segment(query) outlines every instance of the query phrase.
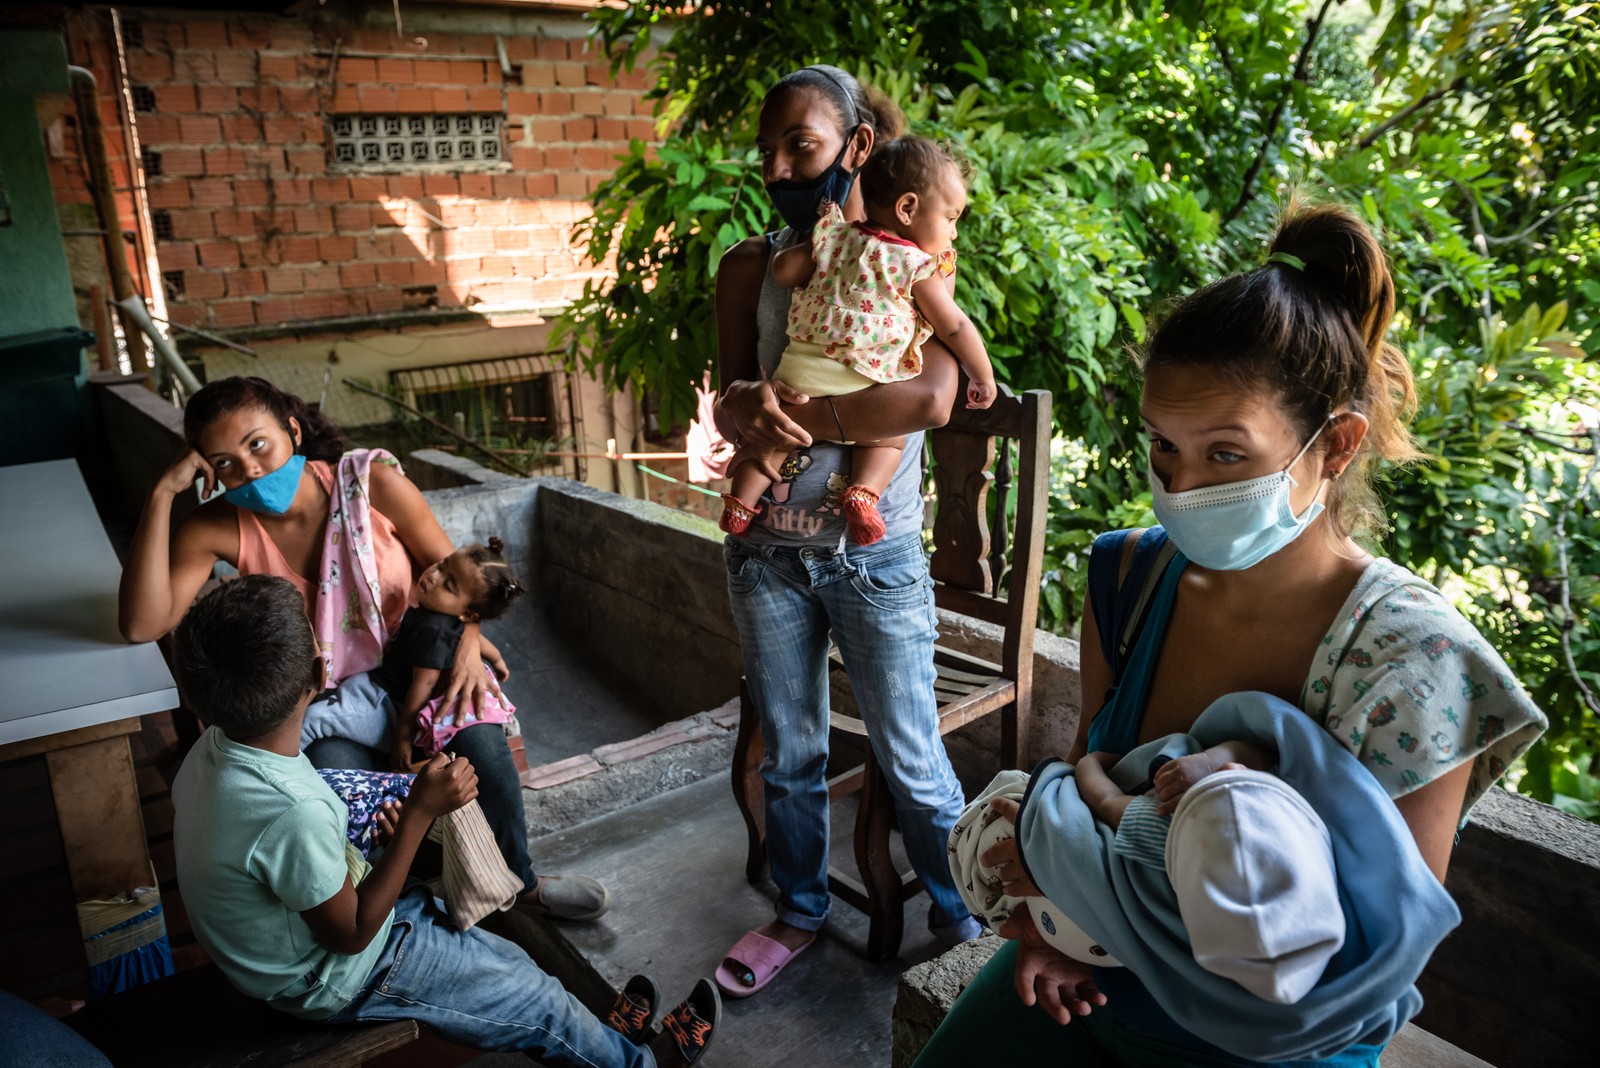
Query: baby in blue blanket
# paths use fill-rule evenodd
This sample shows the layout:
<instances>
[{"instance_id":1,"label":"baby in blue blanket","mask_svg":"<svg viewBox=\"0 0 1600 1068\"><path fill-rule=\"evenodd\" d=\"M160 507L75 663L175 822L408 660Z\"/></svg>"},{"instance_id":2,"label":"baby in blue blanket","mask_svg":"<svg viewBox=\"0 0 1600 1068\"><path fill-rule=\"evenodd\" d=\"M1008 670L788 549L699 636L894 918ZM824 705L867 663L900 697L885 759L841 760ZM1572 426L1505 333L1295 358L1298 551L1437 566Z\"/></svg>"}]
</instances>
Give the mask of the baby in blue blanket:
<instances>
[{"instance_id":1,"label":"baby in blue blanket","mask_svg":"<svg viewBox=\"0 0 1600 1068\"><path fill-rule=\"evenodd\" d=\"M1168 876L1197 964L1214 974L1230 978L1259 998L1292 1005L1314 987L1345 935L1328 829L1299 793L1266 771L1277 764L1277 752L1260 744L1233 739L1196 752L1173 757L1171 748L1151 759L1137 755L1110 768L1101 765L1105 754L1089 754L1074 766L1078 793L1096 820L1114 834L1114 852ZM1044 896L1015 897L1005 893L999 872L984 869L982 858L994 842L1013 833L1010 821L997 815L990 803L998 797L1019 797L1027 777L1015 772L1004 775L962 815L952 839L952 868L961 854L979 861L955 873L972 911L998 925L1024 900L1043 938L1065 954L1106 968L1120 963ZM1113 772L1124 781L1141 774L1145 780L1126 791L1111 777ZM958 848L958 836L974 831L970 850Z\"/></svg>"},{"instance_id":2,"label":"baby in blue blanket","mask_svg":"<svg viewBox=\"0 0 1600 1068\"><path fill-rule=\"evenodd\" d=\"M1297 707L1268 693L1244 692L1220 697L1182 734L1138 746L1105 772L1115 785L1136 795L1123 806L1116 830L1098 820L1080 795L1076 764L1047 759L1030 773L1006 771L963 814L952 835L949 862L972 911L995 922L1025 903L1045 940L1070 917L1083 944L1080 953L1056 943L1058 952L1103 967L1114 957L1127 969L1095 967L1096 983L1107 998L1138 997L1162 1022L1240 1057L1259 1061L1324 1060L1356 1045L1383 1046L1422 1006L1415 980L1436 946L1460 920L1460 913L1428 866L1394 803L1353 753ZM1198 753L1229 739L1245 739L1276 755L1271 774L1246 768L1213 771L1188 788L1170 818L1159 814L1156 840L1141 842L1139 806L1160 809L1159 797L1138 796L1156 758ZM983 869L984 854L1005 873Z\"/></svg>"}]
</instances>

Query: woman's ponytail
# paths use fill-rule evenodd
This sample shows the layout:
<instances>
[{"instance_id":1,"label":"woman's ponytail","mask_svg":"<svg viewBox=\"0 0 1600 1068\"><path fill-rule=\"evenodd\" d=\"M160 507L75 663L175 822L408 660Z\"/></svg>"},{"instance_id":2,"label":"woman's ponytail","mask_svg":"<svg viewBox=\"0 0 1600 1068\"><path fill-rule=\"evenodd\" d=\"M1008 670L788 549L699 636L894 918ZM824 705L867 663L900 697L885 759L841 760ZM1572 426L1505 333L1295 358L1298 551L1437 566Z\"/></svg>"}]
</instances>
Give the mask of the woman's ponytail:
<instances>
[{"instance_id":1,"label":"woman's ponytail","mask_svg":"<svg viewBox=\"0 0 1600 1068\"><path fill-rule=\"evenodd\" d=\"M1387 337L1396 306L1394 283L1385 255L1366 223L1346 208L1330 205L1303 205L1291 200L1269 250L1269 266L1299 260L1304 279L1347 310L1363 346L1365 388L1360 390L1359 409L1368 417L1367 452L1393 463L1411 462L1420 456L1407 426L1416 410L1414 378L1407 358Z\"/></svg>"}]
</instances>

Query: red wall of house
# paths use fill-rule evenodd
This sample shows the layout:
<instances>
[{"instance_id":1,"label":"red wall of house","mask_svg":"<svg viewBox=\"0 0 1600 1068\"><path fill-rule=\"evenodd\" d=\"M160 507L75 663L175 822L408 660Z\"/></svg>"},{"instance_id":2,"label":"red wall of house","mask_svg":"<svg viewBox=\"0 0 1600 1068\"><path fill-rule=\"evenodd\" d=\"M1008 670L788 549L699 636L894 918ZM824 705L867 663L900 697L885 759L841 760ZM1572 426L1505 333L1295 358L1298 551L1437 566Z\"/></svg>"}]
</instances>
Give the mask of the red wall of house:
<instances>
[{"instance_id":1,"label":"red wall of house","mask_svg":"<svg viewBox=\"0 0 1600 1068\"><path fill-rule=\"evenodd\" d=\"M611 171L630 139L652 140L653 124L643 73L612 75L584 37L531 35L503 37L511 63L521 68L521 84L505 82L491 35L428 31L424 50L413 33L276 17L183 15L122 9L140 39L126 50L129 79L154 93L155 110L134 114L141 154L160 153L160 173L146 175L150 210L169 215L172 237L156 242L160 272L181 272L183 294L169 300L174 321L223 329L385 313L429 302L428 285L438 306L552 304L573 298L599 269L571 247L572 226L589 213L584 200ZM492 112L506 115L505 154L511 169L500 172L341 174L331 167L327 116L337 113L428 113ZM126 229L134 206L111 65L110 22L103 11L80 14L69 24L69 51L99 77L102 105ZM59 204L87 199L71 145L54 169Z\"/></svg>"}]
</instances>

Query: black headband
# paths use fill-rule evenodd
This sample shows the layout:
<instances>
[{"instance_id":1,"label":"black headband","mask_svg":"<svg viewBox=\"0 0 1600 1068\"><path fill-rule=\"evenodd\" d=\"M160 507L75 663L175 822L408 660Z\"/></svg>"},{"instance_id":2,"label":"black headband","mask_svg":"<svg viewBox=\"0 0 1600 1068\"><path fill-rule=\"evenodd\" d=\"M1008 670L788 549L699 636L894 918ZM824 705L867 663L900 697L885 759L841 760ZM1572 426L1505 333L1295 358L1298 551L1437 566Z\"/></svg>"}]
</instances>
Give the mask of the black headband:
<instances>
[{"instance_id":1,"label":"black headband","mask_svg":"<svg viewBox=\"0 0 1600 1068\"><path fill-rule=\"evenodd\" d=\"M860 111L856 103L854 96L842 82L823 65L809 65L802 70L814 71L822 75L835 85L849 102L851 106L854 118L853 126L859 126L863 124Z\"/></svg>"}]
</instances>

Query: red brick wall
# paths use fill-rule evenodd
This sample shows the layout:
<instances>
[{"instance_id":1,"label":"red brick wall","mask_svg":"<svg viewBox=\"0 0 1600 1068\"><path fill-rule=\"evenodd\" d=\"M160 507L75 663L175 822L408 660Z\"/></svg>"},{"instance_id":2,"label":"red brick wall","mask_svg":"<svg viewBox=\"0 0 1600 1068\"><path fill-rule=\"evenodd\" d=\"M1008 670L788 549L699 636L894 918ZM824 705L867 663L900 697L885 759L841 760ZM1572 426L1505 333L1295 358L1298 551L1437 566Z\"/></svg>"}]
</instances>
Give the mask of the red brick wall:
<instances>
[{"instance_id":1,"label":"red brick wall","mask_svg":"<svg viewBox=\"0 0 1600 1068\"><path fill-rule=\"evenodd\" d=\"M127 50L130 80L154 91L156 110L134 115L142 153L160 153L161 174L147 176L150 210L170 217L172 238L156 242L161 272L182 271L184 294L168 306L174 321L225 329L397 311L407 304L406 287L435 286L439 306L545 304L571 299L597 270L570 247L572 223L588 214L585 199L608 174L631 138L652 139L653 126L642 73L611 78L608 66L581 37L509 36L503 39L513 65L521 65L522 84L505 84L492 36L428 31L425 52L392 31L269 17L184 15L123 9L144 39ZM506 171L489 172L347 174L330 167L326 117L333 113L493 112L506 115ZM121 155L121 119L114 102L104 19L76 19L68 48L99 76L112 153ZM57 169L57 196L63 204L83 198L80 172L67 162ZM117 184L129 184L125 160Z\"/></svg>"}]
</instances>

